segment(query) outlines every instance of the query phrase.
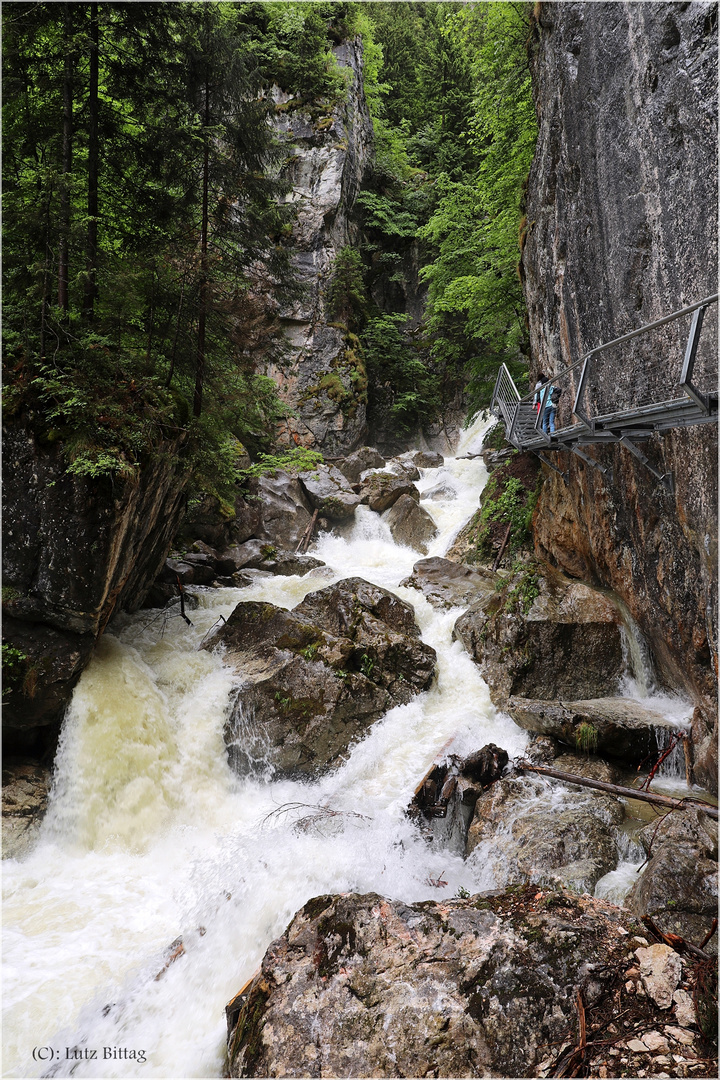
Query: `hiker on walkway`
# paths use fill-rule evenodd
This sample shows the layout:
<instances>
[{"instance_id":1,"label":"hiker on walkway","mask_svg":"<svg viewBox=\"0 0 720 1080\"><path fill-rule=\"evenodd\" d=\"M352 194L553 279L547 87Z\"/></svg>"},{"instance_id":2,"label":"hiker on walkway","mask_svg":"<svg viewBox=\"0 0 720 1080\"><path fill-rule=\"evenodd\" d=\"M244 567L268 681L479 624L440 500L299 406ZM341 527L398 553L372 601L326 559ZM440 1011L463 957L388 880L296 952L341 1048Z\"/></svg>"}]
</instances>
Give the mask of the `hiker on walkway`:
<instances>
[{"instance_id":1,"label":"hiker on walkway","mask_svg":"<svg viewBox=\"0 0 720 1080\"><path fill-rule=\"evenodd\" d=\"M555 432L555 420L559 395L559 390L549 382L542 391L542 400L544 408L542 420L542 431L552 436Z\"/></svg>"},{"instance_id":2,"label":"hiker on walkway","mask_svg":"<svg viewBox=\"0 0 720 1080\"><path fill-rule=\"evenodd\" d=\"M540 390L546 381L546 377L542 372L538 372L537 380L534 389L533 405L535 412L539 412L540 408L541 400Z\"/></svg>"}]
</instances>

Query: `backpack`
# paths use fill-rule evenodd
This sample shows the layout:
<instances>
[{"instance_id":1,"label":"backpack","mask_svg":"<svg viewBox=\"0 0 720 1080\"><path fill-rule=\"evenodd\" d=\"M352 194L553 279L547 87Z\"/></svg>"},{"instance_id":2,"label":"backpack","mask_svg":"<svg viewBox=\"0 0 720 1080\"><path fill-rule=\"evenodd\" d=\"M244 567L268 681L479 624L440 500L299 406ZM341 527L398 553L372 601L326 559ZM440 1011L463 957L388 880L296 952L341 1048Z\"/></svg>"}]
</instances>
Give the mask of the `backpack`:
<instances>
[{"instance_id":1,"label":"backpack","mask_svg":"<svg viewBox=\"0 0 720 1080\"><path fill-rule=\"evenodd\" d=\"M551 395L551 400L554 404L558 401L563 391L561 387L554 386Z\"/></svg>"}]
</instances>

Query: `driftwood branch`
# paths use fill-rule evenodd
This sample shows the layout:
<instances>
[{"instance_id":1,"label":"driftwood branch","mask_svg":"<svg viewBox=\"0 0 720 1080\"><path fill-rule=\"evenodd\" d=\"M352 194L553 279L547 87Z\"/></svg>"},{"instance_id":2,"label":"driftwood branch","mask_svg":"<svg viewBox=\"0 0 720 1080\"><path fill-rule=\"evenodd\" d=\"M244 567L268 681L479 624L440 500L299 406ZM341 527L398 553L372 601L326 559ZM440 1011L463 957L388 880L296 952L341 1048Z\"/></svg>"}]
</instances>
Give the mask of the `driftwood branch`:
<instances>
[{"instance_id":1,"label":"driftwood branch","mask_svg":"<svg viewBox=\"0 0 720 1080\"><path fill-rule=\"evenodd\" d=\"M512 523L509 524L492 568L493 572L497 571L506 548L511 533Z\"/></svg>"},{"instance_id":2,"label":"driftwood branch","mask_svg":"<svg viewBox=\"0 0 720 1080\"><path fill-rule=\"evenodd\" d=\"M691 943L679 935L669 932L662 931L648 915L642 917L642 921L646 928L661 941L679 953L688 953L702 960L706 961L714 959L711 955ZM704 941L705 944L709 938Z\"/></svg>"},{"instance_id":3,"label":"driftwood branch","mask_svg":"<svg viewBox=\"0 0 720 1080\"><path fill-rule=\"evenodd\" d=\"M645 791L578 776L574 774L542 766L535 766L525 762L520 762L515 765L521 771L530 771L549 776L571 784L597 789L621 797L637 799L656 805L673 809L685 809L696 807L702 810L711 818L718 821L718 808L701 800L689 797L678 799Z\"/></svg>"},{"instance_id":4,"label":"driftwood branch","mask_svg":"<svg viewBox=\"0 0 720 1080\"><path fill-rule=\"evenodd\" d=\"M311 519L296 549L296 554L302 554L306 553L312 537L318 516L318 509L315 509Z\"/></svg>"}]
</instances>

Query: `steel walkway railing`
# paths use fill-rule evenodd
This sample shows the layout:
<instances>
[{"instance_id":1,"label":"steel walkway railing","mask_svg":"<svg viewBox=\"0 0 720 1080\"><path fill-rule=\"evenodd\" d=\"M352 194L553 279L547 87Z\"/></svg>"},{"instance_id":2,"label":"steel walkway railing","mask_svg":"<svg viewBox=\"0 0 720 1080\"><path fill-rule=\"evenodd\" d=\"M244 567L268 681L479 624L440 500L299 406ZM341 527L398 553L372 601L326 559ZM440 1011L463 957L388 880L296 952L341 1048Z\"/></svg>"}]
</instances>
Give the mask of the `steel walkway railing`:
<instances>
[{"instance_id":1,"label":"steel walkway railing","mask_svg":"<svg viewBox=\"0 0 720 1080\"><path fill-rule=\"evenodd\" d=\"M717 359L717 293L597 347L557 373L537 391L521 396L505 364L500 367L490 409L504 423L507 440L519 449L533 451L559 473L558 466L544 456L542 451L568 449L605 474L609 469L585 453L582 447L594 444L621 443L671 488L673 477L656 471L636 444L656 432L718 421ZM622 347L624 362L604 372L600 356ZM555 431L549 432L550 411L545 400L552 385L561 391L554 411ZM688 337L684 342L681 320L691 316ZM715 325L708 331L708 310ZM673 355L682 359L681 363L672 364ZM700 341L704 323L707 331Z\"/></svg>"}]
</instances>

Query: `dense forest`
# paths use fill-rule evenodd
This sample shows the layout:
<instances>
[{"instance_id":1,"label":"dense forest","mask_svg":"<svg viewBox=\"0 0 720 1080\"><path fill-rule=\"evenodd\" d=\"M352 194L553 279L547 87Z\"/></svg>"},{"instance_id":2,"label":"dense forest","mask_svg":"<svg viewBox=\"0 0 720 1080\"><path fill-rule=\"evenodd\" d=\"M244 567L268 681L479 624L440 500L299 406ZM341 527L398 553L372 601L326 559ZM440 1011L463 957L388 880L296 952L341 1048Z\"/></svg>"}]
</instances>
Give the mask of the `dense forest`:
<instances>
[{"instance_id":1,"label":"dense forest","mask_svg":"<svg viewBox=\"0 0 720 1080\"><path fill-rule=\"evenodd\" d=\"M370 386L392 386L392 419L402 433L439 410L447 382L466 384L470 407L487 403L497 365L504 359L521 378L528 345L518 267L523 191L536 135L528 66L529 4L317 3L4 4L4 207L5 247L3 345L6 416L24 412L47 443L61 442L70 472L89 477L133 473L166 439L180 436L193 489L223 492L251 457L273 452L273 430L288 408L262 370L285 347L278 313L299 294L290 245L295 209L287 199L286 148L276 130L273 85L293 95L293 105L326 117L348 89L331 50L340 40L362 36L365 85L375 136L374 167L355 207L362 243L339 253L332 288L336 310L358 339ZM403 255L415 247L425 302L419 323L399 303Z\"/></svg>"}]
</instances>

